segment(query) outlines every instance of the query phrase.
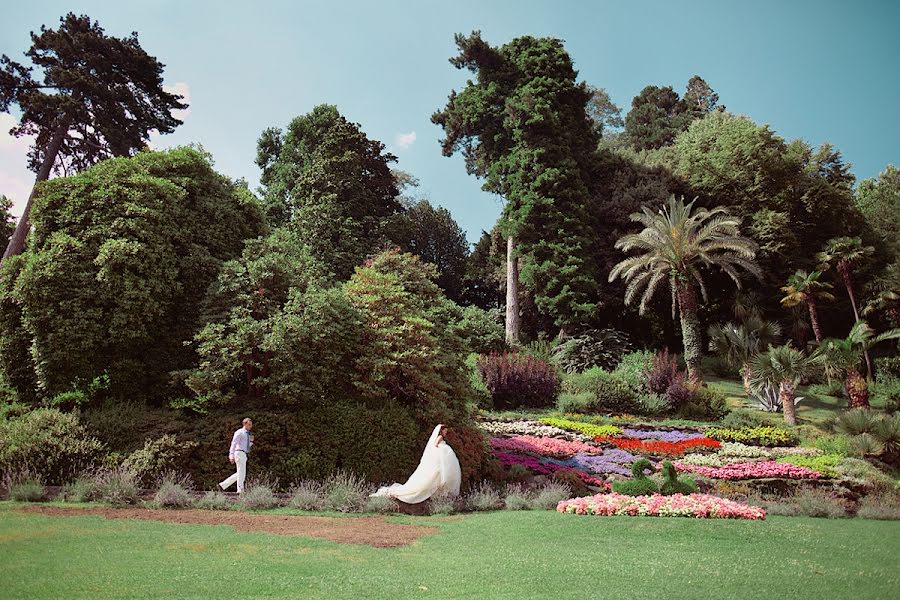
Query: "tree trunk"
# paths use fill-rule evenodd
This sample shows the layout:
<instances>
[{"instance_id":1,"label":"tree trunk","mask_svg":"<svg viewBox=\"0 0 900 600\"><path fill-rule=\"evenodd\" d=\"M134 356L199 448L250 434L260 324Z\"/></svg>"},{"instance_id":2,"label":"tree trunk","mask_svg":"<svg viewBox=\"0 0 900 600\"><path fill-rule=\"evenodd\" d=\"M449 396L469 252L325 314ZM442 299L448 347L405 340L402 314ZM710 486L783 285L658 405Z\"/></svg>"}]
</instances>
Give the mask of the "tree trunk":
<instances>
[{"instance_id":1,"label":"tree trunk","mask_svg":"<svg viewBox=\"0 0 900 600\"><path fill-rule=\"evenodd\" d=\"M818 316L817 305L815 299L811 298L808 301L808 307L810 319L816 342L822 342L823 337Z\"/></svg>"},{"instance_id":2,"label":"tree trunk","mask_svg":"<svg viewBox=\"0 0 900 600\"><path fill-rule=\"evenodd\" d=\"M506 342L511 346L518 345L520 334L518 258L515 255L516 242L514 236L509 236L507 242L507 275L506 298Z\"/></svg>"},{"instance_id":3,"label":"tree trunk","mask_svg":"<svg viewBox=\"0 0 900 600\"><path fill-rule=\"evenodd\" d=\"M838 263L838 269L845 284L850 299L856 322L860 321L860 318L849 265L842 263ZM867 377L869 381L873 380L873 368L871 358L868 350L864 350L864 354L867 370ZM868 406L868 400L866 400L866 406Z\"/></svg>"},{"instance_id":4,"label":"tree trunk","mask_svg":"<svg viewBox=\"0 0 900 600\"><path fill-rule=\"evenodd\" d=\"M750 382L752 375L752 366L748 363L742 366L741 372L743 387L745 394L749 397L751 394L751 386Z\"/></svg>"},{"instance_id":5,"label":"tree trunk","mask_svg":"<svg viewBox=\"0 0 900 600\"><path fill-rule=\"evenodd\" d=\"M850 408L869 408L869 396L868 381L855 369L849 369L847 373L846 387L849 400Z\"/></svg>"},{"instance_id":6,"label":"tree trunk","mask_svg":"<svg viewBox=\"0 0 900 600\"><path fill-rule=\"evenodd\" d=\"M691 383L698 386L703 384L703 378L701 370L702 348L702 334L697 311L697 304L696 291L690 283L678 283L677 293L682 331L685 361L687 366L688 378Z\"/></svg>"},{"instance_id":7,"label":"tree trunk","mask_svg":"<svg viewBox=\"0 0 900 600\"><path fill-rule=\"evenodd\" d=\"M779 388L779 395L782 406L785 424L792 426L796 425L795 391L793 383L787 382L781 382Z\"/></svg>"},{"instance_id":8,"label":"tree trunk","mask_svg":"<svg viewBox=\"0 0 900 600\"><path fill-rule=\"evenodd\" d=\"M52 136L45 150L44 159L37 173L35 182L24 209L13 234L3 255L3 259L20 254L24 251L25 242L30 226L30 211L35 197L38 183L48 179L61 147L63 139L68 131L69 119L65 117Z\"/></svg>"}]
</instances>

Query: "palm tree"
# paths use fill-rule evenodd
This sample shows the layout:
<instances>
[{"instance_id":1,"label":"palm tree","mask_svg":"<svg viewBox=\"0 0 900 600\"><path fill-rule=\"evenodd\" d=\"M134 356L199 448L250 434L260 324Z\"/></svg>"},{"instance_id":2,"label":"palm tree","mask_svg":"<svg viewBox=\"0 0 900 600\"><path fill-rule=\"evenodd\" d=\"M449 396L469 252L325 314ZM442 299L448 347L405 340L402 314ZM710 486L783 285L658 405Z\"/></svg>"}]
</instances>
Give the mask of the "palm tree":
<instances>
[{"instance_id":1,"label":"palm tree","mask_svg":"<svg viewBox=\"0 0 900 600\"><path fill-rule=\"evenodd\" d=\"M771 321L765 321L757 315L752 315L743 322L739 324L732 322L710 326L708 333L710 340L710 350L716 353L732 366L740 369L745 393L750 394L751 390L752 361L755 355L779 341L782 333L781 325Z\"/></svg>"},{"instance_id":2,"label":"palm tree","mask_svg":"<svg viewBox=\"0 0 900 600\"><path fill-rule=\"evenodd\" d=\"M689 379L696 384L702 383L700 364L702 353L702 333L697 311L698 307L697 290L698 286L704 301L708 301L702 271L716 266L728 275L740 290L741 284L738 270L745 270L761 278L761 271L754 261L757 245L739 233L740 218L728 214L724 208L692 210L694 202L688 204L672 195L665 206L655 212L644 206L641 213L632 214L630 219L645 226L640 233L624 235L614 246L624 251L639 250L639 254L625 258L610 271L609 282L621 276L626 282L625 303L629 304L640 295L639 313L644 314L650 301L660 286L669 285L671 290L673 317L677 308L680 315L685 357Z\"/></svg>"},{"instance_id":3,"label":"palm tree","mask_svg":"<svg viewBox=\"0 0 900 600\"><path fill-rule=\"evenodd\" d=\"M900 326L900 262L894 262L886 267L881 275L871 285L873 297L862 310L862 316L870 316L883 314L888 322L895 327Z\"/></svg>"},{"instance_id":4,"label":"palm tree","mask_svg":"<svg viewBox=\"0 0 900 600\"><path fill-rule=\"evenodd\" d=\"M819 270L826 270L834 266L847 290L856 320L860 320L856 297L853 285L852 276L853 267L865 258L872 255L874 251L873 246L863 246L860 237L836 237L827 241L822 252L817 253L816 258L822 266Z\"/></svg>"},{"instance_id":5,"label":"palm tree","mask_svg":"<svg viewBox=\"0 0 900 600\"><path fill-rule=\"evenodd\" d=\"M780 400L786 424L792 426L796 425L796 405L795 394L797 386L802 379L811 375L816 371L818 362L817 357L811 357L787 344L782 346L775 347L769 346L768 351L763 353L757 354L752 363L753 376L752 381L752 386L759 389L769 386L778 386Z\"/></svg>"},{"instance_id":6,"label":"palm tree","mask_svg":"<svg viewBox=\"0 0 900 600\"><path fill-rule=\"evenodd\" d=\"M816 351L827 373L843 375L846 379L845 383L851 408L864 407L869 407L869 397L868 380L862 376L858 369L864 355L875 345L885 340L900 339L900 328L892 329L876 336L871 327L864 321L857 321L854 325L846 338L840 339L831 338L824 340L818 347Z\"/></svg>"},{"instance_id":7,"label":"palm tree","mask_svg":"<svg viewBox=\"0 0 900 600\"><path fill-rule=\"evenodd\" d=\"M781 304L786 307L804 306L808 309L811 323L816 341L821 342L823 338L819 322L817 306L819 301L834 301L834 296L827 291L833 287L830 283L818 281L823 272L817 271L808 272L804 270L798 270L788 278L787 286L780 288L786 295L781 300Z\"/></svg>"}]
</instances>

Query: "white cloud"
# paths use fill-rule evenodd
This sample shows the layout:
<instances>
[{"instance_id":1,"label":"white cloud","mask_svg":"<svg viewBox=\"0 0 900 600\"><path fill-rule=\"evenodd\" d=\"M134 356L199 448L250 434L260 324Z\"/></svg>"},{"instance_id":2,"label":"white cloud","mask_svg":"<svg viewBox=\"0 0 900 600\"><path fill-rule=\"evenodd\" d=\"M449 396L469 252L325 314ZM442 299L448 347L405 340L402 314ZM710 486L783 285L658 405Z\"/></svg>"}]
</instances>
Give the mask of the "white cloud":
<instances>
[{"instance_id":1,"label":"white cloud","mask_svg":"<svg viewBox=\"0 0 900 600\"><path fill-rule=\"evenodd\" d=\"M417 136L415 131L407 133L398 133L395 137L395 145L399 147L404 149L410 147L416 140Z\"/></svg>"},{"instance_id":2,"label":"white cloud","mask_svg":"<svg viewBox=\"0 0 900 600\"><path fill-rule=\"evenodd\" d=\"M165 92L181 95L183 102L189 105L187 109L181 110L175 110L171 112L174 117L183 121L190 114L191 110L190 106L191 100L189 85L185 82L177 82L173 85L164 85L163 88Z\"/></svg>"},{"instance_id":3,"label":"white cloud","mask_svg":"<svg viewBox=\"0 0 900 600\"><path fill-rule=\"evenodd\" d=\"M17 138L9 134L9 130L19 123L10 113L0 113L0 194L5 195L13 201L12 213L17 216L21 215L34 182L34 174L27 169L27 153L34 139L31 135Z\"/></svg>"}]
</instances>

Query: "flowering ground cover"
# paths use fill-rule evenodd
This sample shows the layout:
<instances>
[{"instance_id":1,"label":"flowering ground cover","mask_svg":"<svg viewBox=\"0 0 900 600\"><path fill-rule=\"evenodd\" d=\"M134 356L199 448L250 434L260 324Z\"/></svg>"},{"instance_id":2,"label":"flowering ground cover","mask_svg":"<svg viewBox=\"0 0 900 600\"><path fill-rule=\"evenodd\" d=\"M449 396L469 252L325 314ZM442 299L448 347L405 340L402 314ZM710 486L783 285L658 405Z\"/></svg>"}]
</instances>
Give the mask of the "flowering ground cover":
<instances>
[{"instance_id":1,"label":"flowering ground cover","mask_svg":"<svg viewBox=\"0 0 900 600\"><path fill-rule=\"evenodd\" d=\"M664 455L673 457L683 455L688 449L718 449L721 443L715 440L703 437L692 438L674 442L660 441L649 439L636 439L628 437L604 437L598 436L595 440L599 443L610 443L619 448L643 454Z\"/></svg>"},{"instance_id":2,"label":"flowering ground cover","mask_svg":"<svg viewBox=\"0 0 900 600\"><path fill-rule=\"evenodd\" d=\"M597 436L618 436L622 434L622 429L613 425L600 425L558 418L547 417L540 420L545 424L561 428L566 430L580 433L593 438Z\"/></svg>"},{"instance_id":3,"label":"flowering ground cover","mask_svg":"<svg viewBox=\"0 0 900 600\"><path fill-rule=\"evenodd\" d=\"M764 478L809 479L818 479L822 477L821 473L807 468L788 463L782 463L771 461L736 463L721 467L708 467L693 465L679 461L674 463L677 471L690 472L714 479L736 480Z\"/></svg>"},{"instance_id":4,"label":"flowering ground cover","mask_svg":"<svg viewBox=\"0 0 900 600\"><path fill-rule=\"evenodd\" d=\"M519 465L527 469L533 473L541 475L550 475L556 472L563 471L568 471L572 472L588 485L608 489L609 485L604 481L572 466L566 463L550 460L543 462L534 457L495 451L494 455L500 463L507 467L515 465Z\"/></svg>"},{"instance_id":5,"label":"flowering ground cover","mask_svg":"<svg viewBox=\"0 0 900 600\"><path fill-rule=\"evenodd\" d=\"M622 437L646 440L646 439L672 443L705 437L703 433L685 431L671 430L643 430L626 428L622 430Z\"/></svg>"},{"instance_id":6,"label":"flowering ground cover","mask_svg":"<svg viewBox=\"0 0 900 600\"><path fill-rule=\"evenodd\" d=\"M587 454L581 453L565 461L551 460L553 462L599 475L612 474L631 476L631 464L636 460L636 456L624 450L616 448L605 449L602 454Z\"/></svg>"},{"instance_id":7,"label":"flowering ground cover","mask_svg":"<svg viewBox=\"0 0 900 600\"><path fill-rule=\"evenodd\" d=\"M579 441L588 442L594 439L584 434L566 430L558 427L535 421L512 421L508 422L500 421L486 421L479 423L479 427L484 431L493 435L504 435L508 436L519 435L525 435L545 437L556 437L566 439L573 439Z\"/></svg>"},{"instance_id":8,"label":"flowering ground cover","mask_svg":"<svg viewBox=\"0 0 900 600\"><path fill-rule=\"evenodd\" d=\"M582 442L563 440L554 438L523 435L518 435L507 438L491 438L490 443L493 449L501 451L520 452L530 453L558 458L567 458L579 453L598 454L602 452L600 448Z\"/></svg>"},{"instance_id":9,"label":"flowering ground cover","mask_svg":"<svg viewBox=\"0 0 900 600\"><path fill-rule=\"evenodd\" d=\"M667 516L684 517L761 520L765 518L765 510L759 507L746 505L714 496L699 494L665 496L658 494L646 496L628 496L615 493L610 493L561 501L556 508L559 513L605 516Z\"/></svg>"}]
</instances>

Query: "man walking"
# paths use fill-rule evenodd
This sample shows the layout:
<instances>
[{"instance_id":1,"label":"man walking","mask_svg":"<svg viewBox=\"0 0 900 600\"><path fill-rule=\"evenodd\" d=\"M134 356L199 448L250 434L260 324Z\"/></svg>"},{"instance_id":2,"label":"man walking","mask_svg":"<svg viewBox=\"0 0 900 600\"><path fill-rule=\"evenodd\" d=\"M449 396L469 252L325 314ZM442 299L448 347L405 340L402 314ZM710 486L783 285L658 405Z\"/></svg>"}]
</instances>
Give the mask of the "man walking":
<instances>
[{"instance_id":1,"label":"man walking","mask_svg":"<svg viewBox=\"0 0 900 600\"><path fill-rule=\"evenodd\" d=\"M254 436L250 433L254 424L250 418L246 418L242 420L243 427L235 431L231 443L229 451L229 463L236 464L237 472L218 484L223 491L236 482L237 484L237 491L239 494L243 493L246 471L247 456L253 443Z\"/></svg>"}]
</instances>

